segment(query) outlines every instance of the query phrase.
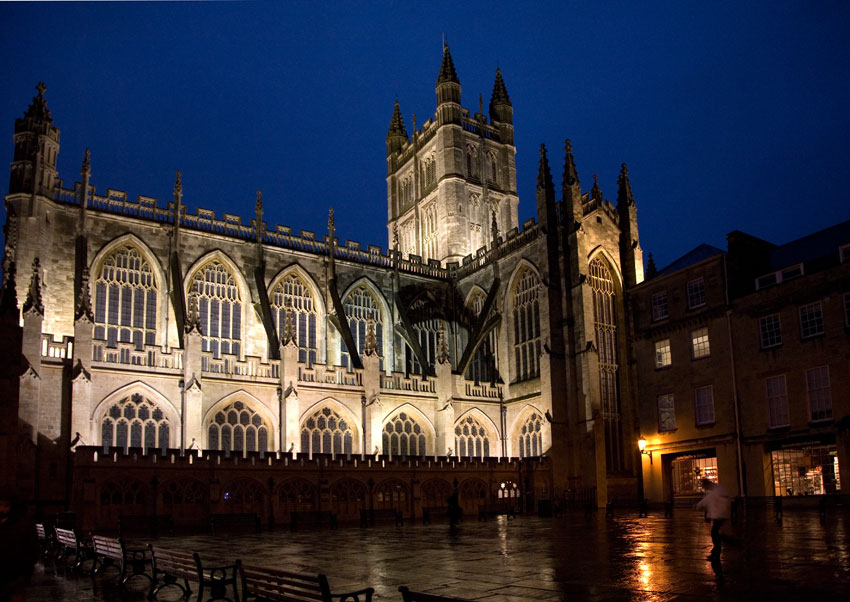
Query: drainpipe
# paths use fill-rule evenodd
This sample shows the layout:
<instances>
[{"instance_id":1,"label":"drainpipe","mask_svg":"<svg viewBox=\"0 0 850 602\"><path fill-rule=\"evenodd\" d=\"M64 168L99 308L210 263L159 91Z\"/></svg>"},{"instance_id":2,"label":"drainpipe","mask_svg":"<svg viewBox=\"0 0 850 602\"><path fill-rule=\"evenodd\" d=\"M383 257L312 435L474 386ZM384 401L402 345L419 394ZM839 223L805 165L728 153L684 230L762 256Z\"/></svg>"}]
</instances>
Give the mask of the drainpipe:
<instances>
[{"instance_id":1,"label":"drainpipe","mask_svg":"<svg viewBox=\"0 0 850 602\"><path fill-rule=\"evenodd\" d=\"M742 435L736 377L735 362L731 318L732 311L730 306L728 276L728 267L726 263L726 256L724 256L724 274L725 294L727 307L726 316L729 350L731 377L731 381L733 396L733 406L735 418L736 444L738 483L739 497L746 497L744 488L743 475L742 446Z\"/></svg>"}]
</instances>

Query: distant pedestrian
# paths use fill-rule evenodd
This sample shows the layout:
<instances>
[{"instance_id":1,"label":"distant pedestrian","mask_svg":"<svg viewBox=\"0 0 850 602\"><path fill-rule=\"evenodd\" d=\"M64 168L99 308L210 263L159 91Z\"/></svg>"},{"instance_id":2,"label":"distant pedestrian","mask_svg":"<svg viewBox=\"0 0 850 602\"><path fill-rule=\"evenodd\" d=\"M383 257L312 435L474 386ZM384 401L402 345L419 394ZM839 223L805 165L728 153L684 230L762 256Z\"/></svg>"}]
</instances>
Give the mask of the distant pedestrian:
<instances>
[{"instance_id":1,"label":"distant pedestrian","mask_svg":"<svg viewBox=\"0 0 850 602\"><path fill-rule=\"evenodd\" d=\"M34 523L25 516L22 506L14 495L8 492L0 492L0 553L0 600L14 602L22 602L26 599L25 588L28 583L38 556L38 543Z\"/></svg>"},{"instance_id":2,"label":"distant pedestrian","mask_svg":"<svg viewBox=\"0 0 850 602\"><path fill-rule=\"evenodd\" d=\"M710 554L707 558L712 562L719 561L721 552L721 530L731 514L731 502L727 491L725 487L708 479L702 479L702 484L705 494L702 500L696 504L696 507L704 510L708 519L712 521L711 535L713 546Z\"/></svg>"}]
</instances>

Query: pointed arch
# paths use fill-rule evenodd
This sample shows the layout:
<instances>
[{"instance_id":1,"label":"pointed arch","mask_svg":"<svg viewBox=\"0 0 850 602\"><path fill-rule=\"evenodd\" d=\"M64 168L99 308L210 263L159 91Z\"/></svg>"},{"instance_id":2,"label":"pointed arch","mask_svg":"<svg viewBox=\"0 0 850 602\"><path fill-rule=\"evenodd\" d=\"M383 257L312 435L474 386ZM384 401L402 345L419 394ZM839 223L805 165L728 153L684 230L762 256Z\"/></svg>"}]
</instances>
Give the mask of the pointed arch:
<instances>
[{"instance_id":1,"label":"pointed arch","mask_svg":"<svg viewBox=\"0 0 850 602\"><path fill-rule=\"evenodd\" d=\"M214 250L200 257L188 270L183 283L187 303L192 295L197 296L202 338L202 351L211 353L216 360L223 355L234 355L239 360L244 350L244 332L250 332L252 324L248 323L250 313L248 309L255 301L244 275L232 259L220 250Z\"/></svg>"},{"instance_id":2,"label":"pointed arch","mask_svg":"<svg viewBox=\"0 0 850 602\"><path fill-rule=\"evenodd\" d=\"M614 280L616 290L618 294L622 293L622 275L619 264L607 249L600 245L598 245L589 252L587 257L588 267L592 261L598 257L604 261Z\"/></svg>"},{"instance_id":3,"label":"pointed arch","mask_svg":"<svg viewBox=\"0 0 850 602\"><path fill-rule=\"evenodd\" d=\"M545 418L545 413L531 403L520 411L512 422L510 429L510 441L513 448L513 455L523 458L540 456L543 452L543 429L548 428L548 424Z\"/></svg>"},{"instance_id":4,"label":"pointed arch","mask_svg":"<svg viewBox=\"0 0 850 602\"><path fill-rule=\"evenodd\" d=\"M295 332L295 340L299 350L299 361L309 366L323 359L324 346L321 342L325 340L325 306L323 296L313 277L297 263L293 263L281 270L274 278L268 288L268 297L273 320L279 337L282 339L287 313L292 315Z\"/></svg>"},{"instance_id":5,"label":"pointed arch","mask_svg":"<svg viewBox=\"0 0 850 602\"><path fill-rule=\"evenodd\" d=\"M360 291L363 291L373 298L377 307L380 320L376 320L375 331L378 342L382 368L386 368L391 365L392 351L392 337L388 336L391 329L389 321L391 315L390 306L380 288L369 277L363 276L350 284L341 297L342 303L345 310L352 336L358 347L358 352L362 353L367 329L367 321L366 314L370 312L364 308L361 316L353 316L349 313L354 300L352 297ZM347 353L342 345L343 363Z\"/></svg>"},{"instance_id":6,"label":"pointed arch","mask_svg":"<svg viewBox=\"0 0 850 602\"><path fill-rule=\"evenodd\" d=\"M513 350L513 369L511 373L513 383L539 377L542 342L540 310L543 295L541 274L535 265L523 258L514 269L506 292L505 304L506 312L510 317L508 335L510 342L509 349Z\"/></svg>"},{"instance_id":7,"label":"pointed arch","mask_svg":"<svg viewBox=\"0 0 850 602\"><path fill-rule=\"evenodd\" d=\"M464 377L477 383L495 381L498 376L498 348L499 326L495 324L479 341L467 366ZM473 285L466 297L464 304L466 316L478 318L487 299L487 293L480 285ZM491 314L497 311L495 306L490 310ZM468 342L464 340L464 347Z\"/></svg>"},{"instance_id":8,"label":"pointed arch","mask_svg":"<svg viewBox=\"0 0 850 602\"><path fill-rule=\"evenodd\" d=\"M458 457L468 457L482 459L488 457L501 457L501 452L499 445L499 429L489 416L488 416L478 408L471 408L459 416L456 420L454 426L455 452Z\"/></svg>"},{"instance_id":9,"label":"pointed arch","mask_svg":"<svg viewBox=\"0 0 850 602\"><path fill-rule=\"evenodd\" d=\"M166 290L167 278L162 266L150 247L134 234L126 233L115 238L103 245L90 263L90 297L94 311L93 339L106 342L107 347L117 347L118 343L133 343L137 351L141 351L145 345L163 345L167 334L159 325L168 310Z\"/></svg>"},{"instance_id":10,"label":"pointed arch","mask_svg":"<svg viewBox=\"0 0 850 602\"><path fill-rule=\"evenodd\" d=\"M258 451L267 452L273 450L279 428L277 418L262 401L242 389L225 396L211 406L204 415L202 423L206 440L206 449L243 453Z\"/></svg>"},{"instance_id":11,"label":"pointed arch","mask_svg":"<svg viewBox=\"0 0 850 602\"><path fill-rule=\"evenodd\" d=\"M108 395L95 406L90 416L90 437L105 446L155 448L164 449L175 446L181 423L179 413L170 400L147 384L139 381L121 387ZM92 432L96 428L99 432Z\"/></svg>"},{"instance_id":12,"label":"pointed arch","mask_svg":"<svg viewBox=\"0 0 850 602\"><path fill-rule=\"evenodd\" d=\"M436 438L436 431L432 423L423 412L410 403L405 403L394 409L383 418L381 427L382 433L382 453L391 456L406 456L423 457L429 454L433 454Z\"/></svg>"},{"instance_id":13,"label":"pointed arch","mask_svg":"<svg viewBox=\"0 0 850 602\"><path fill-rule=\"evenodd\" d=\"M349 455L359 453L361 445L362 435L358 419L352 411L339 401L331 397L327 397L309 407L299 418L299 429L301 440L301 452L313 455L318 453L339 454Z\"/></svg>"}]
</instances>

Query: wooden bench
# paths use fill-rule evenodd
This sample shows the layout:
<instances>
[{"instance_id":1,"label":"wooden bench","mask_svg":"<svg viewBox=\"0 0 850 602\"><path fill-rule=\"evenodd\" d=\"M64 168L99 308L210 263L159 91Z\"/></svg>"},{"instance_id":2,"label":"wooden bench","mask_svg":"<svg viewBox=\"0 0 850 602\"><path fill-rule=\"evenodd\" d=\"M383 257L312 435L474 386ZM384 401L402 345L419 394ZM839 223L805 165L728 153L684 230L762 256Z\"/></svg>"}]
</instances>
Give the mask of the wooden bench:
<instances>
[{"instance_id":1,"label":"wooden bench","mask_svg":"<svg viewBox=\"0 0 850 602\"><path fill-rule=\"evenodd\" d=\"M399 590L402 594L403 602L472 602L468 600L460 598L438 595L410 590L405 586L400 586Z\"/></svg>"},{"instance_id":2,"label":"wooden bench","mask_svg":"<svg viewBox=\"0 0 850 602\"><path fill-rule=\"evenodd\" d=\"M495 502L479 505L478 521L484 521L491 516L506 515L510 519L514 518L515 514L515 506L513 502Z\"/></svg>"},{"instance_id":3,"label":"wooden bench","mask_svg":"<svg viewBox=\"0 0 850 602\"><path fill-rule=\"evenodd\" d=\"M215 535L217 528L220 532L223 528L246 529L253 529L259 533L261 529L261 521L259 517L256 513L232 514L212 514L210 517L210 530L212 535Z\"/></svg>"},{"instance_id":4,"label":"wooden bench","mask_svg":"<svg viewBox=\"0 0 850 602\"><path fill-rule=\"evenodd\" d=\"M146 569L152 563L148 548L135 549L127 550L121 538L112 538L92 534L93 562L91 574L95 575L113 565L119 572L119 584L123 586L131 577L143 576L152 582L152 576L147 574ZM128 565L132 572L127 574Z\"/></svg>"},{"instance_id":5,"label":"wooden bench","mask_svg":"<svg viewBox=\"0 0 850 602\"><path fill-rule=\"evenodd\" d=\"M123 515L119 517L119 536L123 538L132 533L155 536L161 534L174 535L174 523L171 515Z\"/></svg>"},{"instance_id":6,"label":"wooden bench","mask_svg":"<svg viewBox=\"0 0 850 602\"><path fill-rule=\"evenodd\" d=\"M239 570L242 583L242 602L247 602L249 598L254 598L258 601L285 602L308 601L332 602L336 600L340 602L370 602L375 590L370 587L352 592L342 593L331 593L326 575L305 574L262 567L241 565Z\"/></svg>"},{"instance_id":7,"label":"wooden bench","mask_svg":"<svg viewBox=\"0 0 850 602\"><path fill-rule=\"evenodd\" d=\"M324 511L314 510L312 511L295 511L291 512L291 519L290 526L292 530L296 530L299 526L320 527L328 526L332 529L337 529L337 517L332 511Z\"/></svg>"},{"instance_id":8,"label":"wooden bench","mask_svg":"<svg viewBox=\"0 0 850 602\"><path fill-rule=\"evenodd\" d=\"M41 553L46 555L52 547L52 542L48 530L43 523L36 523L35 527L38 541Z\"/></svg>"},{"instance_id":9,"label":"wooden bench","mask_svg":"<svg viewBox=\"0 0 850 602\"><path fill-rule=\"evenodd\" d=\"M74 552L74 561L72 568L76 569L80 567L85 559L90 548L86 543L81 542L74 530L58 528L55 529L57 550L57 559L65 556L71 552Z\"/></svg>"},{"instance_id":10,"label":"wooden bench","mask_svg":"<svg viewBox=\"0 0 850 602\"><path fill-rule=\"evenodd\" d=\"M422 507L422 514L423 524L429 524L432 522L432 518L441 516L444 517L448 517L448 513L449 509L448 506L431 506L427 507Z\"/></svg>"},{"instance_id":11,"label":"wooden bench","mask_svg":"<svg viewBox=\"0 0 850 602\"><path fill-rule=\"evenodd\" d=\"M154 599L162 589L171 586L175 586L182 590L184 598L188 598L192 593L189 581L197 581L199 585L197 601L202 602L204 589L208 587L212 595L211 599L221 599L233 602L239 602L236 583L240 563L238 559L234 564L210 568L203 566L199 554L161 548L149 545L152 561L152 571L153 577L148 598ZM227 586L231 586L233 593L233 598L226 598ZM179 584L179 580L183 580L183 585Z\"/></svg>"},{"instance_id":12,"label":"wooden bench","mask_svg":"<svg viewBox=\"0 0 850 602\"><path fill-rule=\"evenodd\" d=\"M374 526L376 521L394 521L396 526L401 526L403 523L403 515L394 509L360 509L360 521L361 527Z\"/></svg>"}]
</instances>

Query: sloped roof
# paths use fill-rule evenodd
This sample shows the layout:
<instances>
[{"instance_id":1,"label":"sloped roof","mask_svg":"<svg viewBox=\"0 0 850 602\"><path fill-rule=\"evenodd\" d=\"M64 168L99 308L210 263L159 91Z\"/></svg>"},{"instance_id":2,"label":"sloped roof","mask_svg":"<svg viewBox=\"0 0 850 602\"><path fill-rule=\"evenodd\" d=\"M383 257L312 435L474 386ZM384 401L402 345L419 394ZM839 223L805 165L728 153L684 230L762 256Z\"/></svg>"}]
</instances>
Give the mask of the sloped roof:
<instances>
[{"instance_id":1,"label":"sloped roof","mask_svg":"<svg viewBox=\"0 0 850 602\"><path fill-rule=\"evenodd\" d=\"M684 268L695 264L719 254L725 254L725 251L713 246L706 244L702 244L689 252L657 272L656 278L665 275L672 273Z\"/></svg>"},{"instance_id":2,"label":"sloped roof","mask_svg":"<svg viewBox=\"0 0 850 602\"><path fill-rule=\"evenodd\" d=\"M777 247L771 255L771 266L775 271L802 262L811 261L835 253L836 259L838 248L842 245L850 243L850 221L846 221Z\"/></svg>"}]
</instances>

